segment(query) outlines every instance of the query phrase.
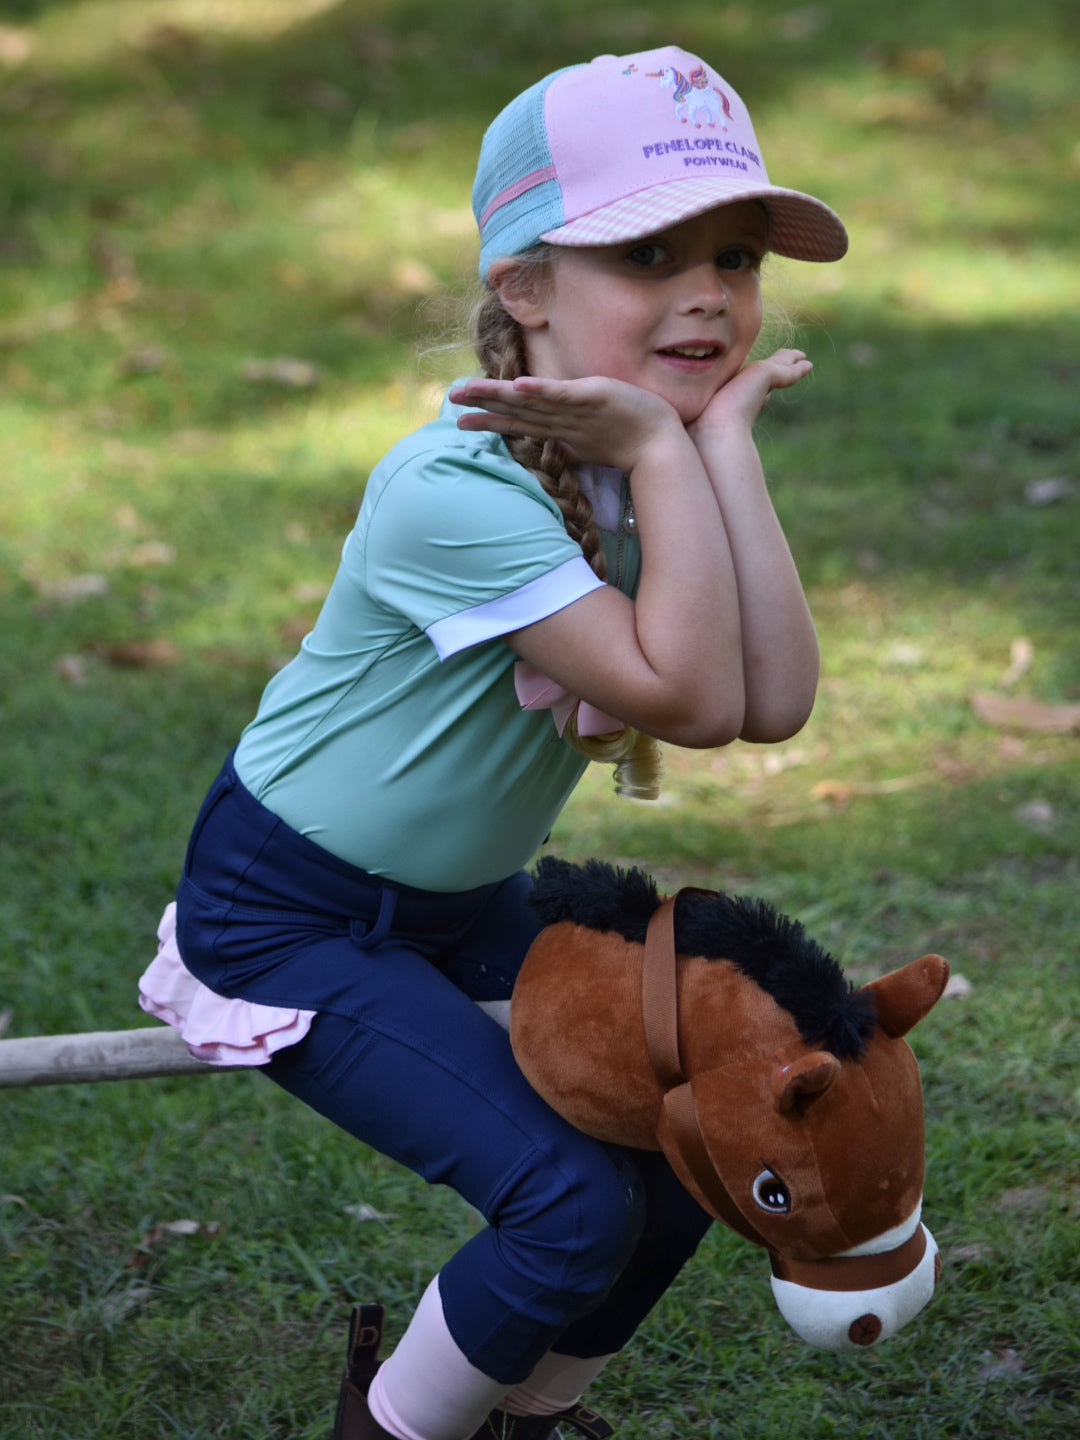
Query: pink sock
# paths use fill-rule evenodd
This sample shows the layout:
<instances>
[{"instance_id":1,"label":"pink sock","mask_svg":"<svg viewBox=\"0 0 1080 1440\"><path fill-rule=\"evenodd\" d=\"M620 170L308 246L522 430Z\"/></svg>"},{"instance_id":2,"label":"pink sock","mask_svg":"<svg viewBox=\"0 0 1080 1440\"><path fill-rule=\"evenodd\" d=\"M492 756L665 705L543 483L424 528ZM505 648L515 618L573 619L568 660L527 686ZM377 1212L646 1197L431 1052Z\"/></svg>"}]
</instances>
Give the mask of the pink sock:
<instances>
[{"instance_id":1,"label":"pink sock","mask_svg":"<svg viewBox=\"0 0 1080 1440\"><path fill-rule=\"evenodd\" d=\"M506 1396L501 1405L511 1414L524 1415L551 1415L576 1404L612 1356L608 1355L584 1360L550 1351L543 1357L529 1377Z\"/></svg>"},{"instance_id":2,"label":"pink sock","mask_svg":"<svg viewBox=\"0 0 1080 1440\"><path fill-rule=\"evenodd\" d=\"M445 1323L436 1277L426 1290L403 1337L392 1355L379 1367L368 1394L369 1411L378 1423L398 1440L464 1440L473 1435L493 1408L500 1404L507 1387L471 1365L452 1339Z\"/></svg>"}]
</instances>

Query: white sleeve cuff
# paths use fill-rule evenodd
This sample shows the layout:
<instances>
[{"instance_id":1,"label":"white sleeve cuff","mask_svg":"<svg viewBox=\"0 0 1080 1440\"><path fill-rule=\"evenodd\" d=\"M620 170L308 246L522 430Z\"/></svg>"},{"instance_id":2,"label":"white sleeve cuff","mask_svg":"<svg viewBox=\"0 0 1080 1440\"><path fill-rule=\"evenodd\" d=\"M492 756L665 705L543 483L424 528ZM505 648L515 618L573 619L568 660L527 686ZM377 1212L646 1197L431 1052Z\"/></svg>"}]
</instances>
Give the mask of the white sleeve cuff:
<instances>
[{"instance_id":1,"label":"white sleeve cuff","mask_svg":"<svg viewBox=\"0 0 1080 1440\"><path fill-rule=\"evenodd\" d=\"M442 660L482 642L505 635L543 619L604 585L582 556L577 556L518 589L477 606L436 621L426 628L426 633Z\"/></svg>"}]
</instances>

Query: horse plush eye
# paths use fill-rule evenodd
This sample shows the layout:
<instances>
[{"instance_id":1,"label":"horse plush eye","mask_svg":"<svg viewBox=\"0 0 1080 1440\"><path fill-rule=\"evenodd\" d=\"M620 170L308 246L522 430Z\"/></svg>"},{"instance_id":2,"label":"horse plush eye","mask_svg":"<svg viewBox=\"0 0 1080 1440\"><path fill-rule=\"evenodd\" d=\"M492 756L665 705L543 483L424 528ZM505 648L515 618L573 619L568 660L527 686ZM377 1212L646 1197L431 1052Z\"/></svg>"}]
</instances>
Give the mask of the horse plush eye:
<instances>
[{"instance_id":1,"label":"horse plush eye","mask_svg":"<svg viewBox=\"0 0 1080 1440\"><path fill-rule=\"evenodd\" d=\"M791 1208L791 1195L785 1183L770 1171L766 1170L759 1175L753 1185L753 1196L760 1208L771 1214L780 1215L789 1213Z\"/></svg>"}]
</instances>

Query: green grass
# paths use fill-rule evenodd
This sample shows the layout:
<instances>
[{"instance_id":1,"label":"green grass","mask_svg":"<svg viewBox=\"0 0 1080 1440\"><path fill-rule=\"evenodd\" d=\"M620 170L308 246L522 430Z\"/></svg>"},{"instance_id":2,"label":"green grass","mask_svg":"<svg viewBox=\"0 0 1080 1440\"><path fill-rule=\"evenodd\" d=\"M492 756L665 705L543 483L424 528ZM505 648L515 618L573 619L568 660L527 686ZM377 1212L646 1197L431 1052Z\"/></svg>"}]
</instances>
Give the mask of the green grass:
<instances>
[{"instance_id":1,"label":"green grass","mask_svg":"<svg viewBox=\"0 0 1080 1440\"><path fill-rule=\"evenodd\" d=\"M969 998L943 1001L912 1037L923 1068L928 1124L927 1219L945 1253L945 1281L929 1310L882 1350L848 1360L813 1353L784 1330L758 1253L719 1229L596 1391L626 1437L1059 1437L1080 1425L1076 1147L1080 782L1076 734L988 727L971 704L985 690L1061 707L1079 702L1077 506L1080 502L1077 20L1069 3L914 0L900 12L846 1L683 6L674 37L660 3L593 11L567 0L438 6L427 0L19 0L0 17L0 840L0 1002L15 1036L138 1025L133 996L202 791L273 670L313 619L371 467L387 445L429 413L436 389L471 362L446 341L471 285L470 173L483 124L516 89L566 60L676 40L703 51L749 100L773 177L826 196L851 224L852 254L840 267L770 266L770 293L815 361L814 381L774 400L760 425L761 446L820 627L826 671L813 721L786 746L670 756L664 800L652 808L615 801L606 772L588 776L552 838L557 851L643 863L663 880L763 894L802 919L859 980L936 949L971 983ZM78 1440L322 1438L328 1431L349 1301L382 1297L396 1335L431 1273L477 1224L471 1211L334 1133L254 1075L5 1092L0 1110L0 1437ZM250 378L250 364L287 356L313 367L303 387ZM1047 504L1037 486L1067 481Z\"/></svg>"}]
</instances>

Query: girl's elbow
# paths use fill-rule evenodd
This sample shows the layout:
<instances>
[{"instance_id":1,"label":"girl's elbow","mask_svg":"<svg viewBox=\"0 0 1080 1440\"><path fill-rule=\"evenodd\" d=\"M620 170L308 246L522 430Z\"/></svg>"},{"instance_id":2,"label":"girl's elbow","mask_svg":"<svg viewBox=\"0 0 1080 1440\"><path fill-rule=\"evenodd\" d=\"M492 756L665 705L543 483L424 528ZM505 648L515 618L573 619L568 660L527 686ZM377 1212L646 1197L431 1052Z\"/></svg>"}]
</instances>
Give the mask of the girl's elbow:
<instances>
[{"instance_id":1,"label":"girl's elbow","mask_svg":"<svg viewBox=\"0 0 1080 1440\"><path fill-rule=\"evenodd\" d=\"M745 741L763 744L777 743L790 739L801 731L811 716L816 699L819 674L815 646L814 654L805 658L803 664L786 666L777 673L752 672L745 693L745 709L739 737Z\"/></svg>"},{"instance_id":2,"label":"girl's elbow","mask_svg":"<svg viewBox=\"0 0 1080 1440\"><path fill-rule=\"evenodd\" d=\"M805 701L789 703L761 711L747 711L738 737L746 742L762 744L774 744L789 740L802 730L808 721L813 710L814 696Z\"/></svg>"},{"instance_id":3,"label":"girl's elbow","mask_svg":"<svg viewBox=\"0 0 1080 1440\"><path fill-rule=\"evenodd\" d=\"M689 749L710 749L726 747L736 740L765 744L778 743L791 738L802 730L811 715L815 697L815 688L775 698L769 703L755 703L754 697L745 695L736 687L719 696L702 696L694 706L681 708L678 713L667 713L651 732L659 739Z\"/></svg>"},{"instance_id":4,"label":"girl's elbow","mask_svg":"<svg viewBox=\"0 0 1080 1440\"><path fill-rule=\"evenodd\" d=\"M707 749L722 748L730 744L739 737L745 722L744 708L729 701L711 706L704 706L680 717L666 728L670 731L661 738L686 749Z\"/></svg>"}]
</instances>

